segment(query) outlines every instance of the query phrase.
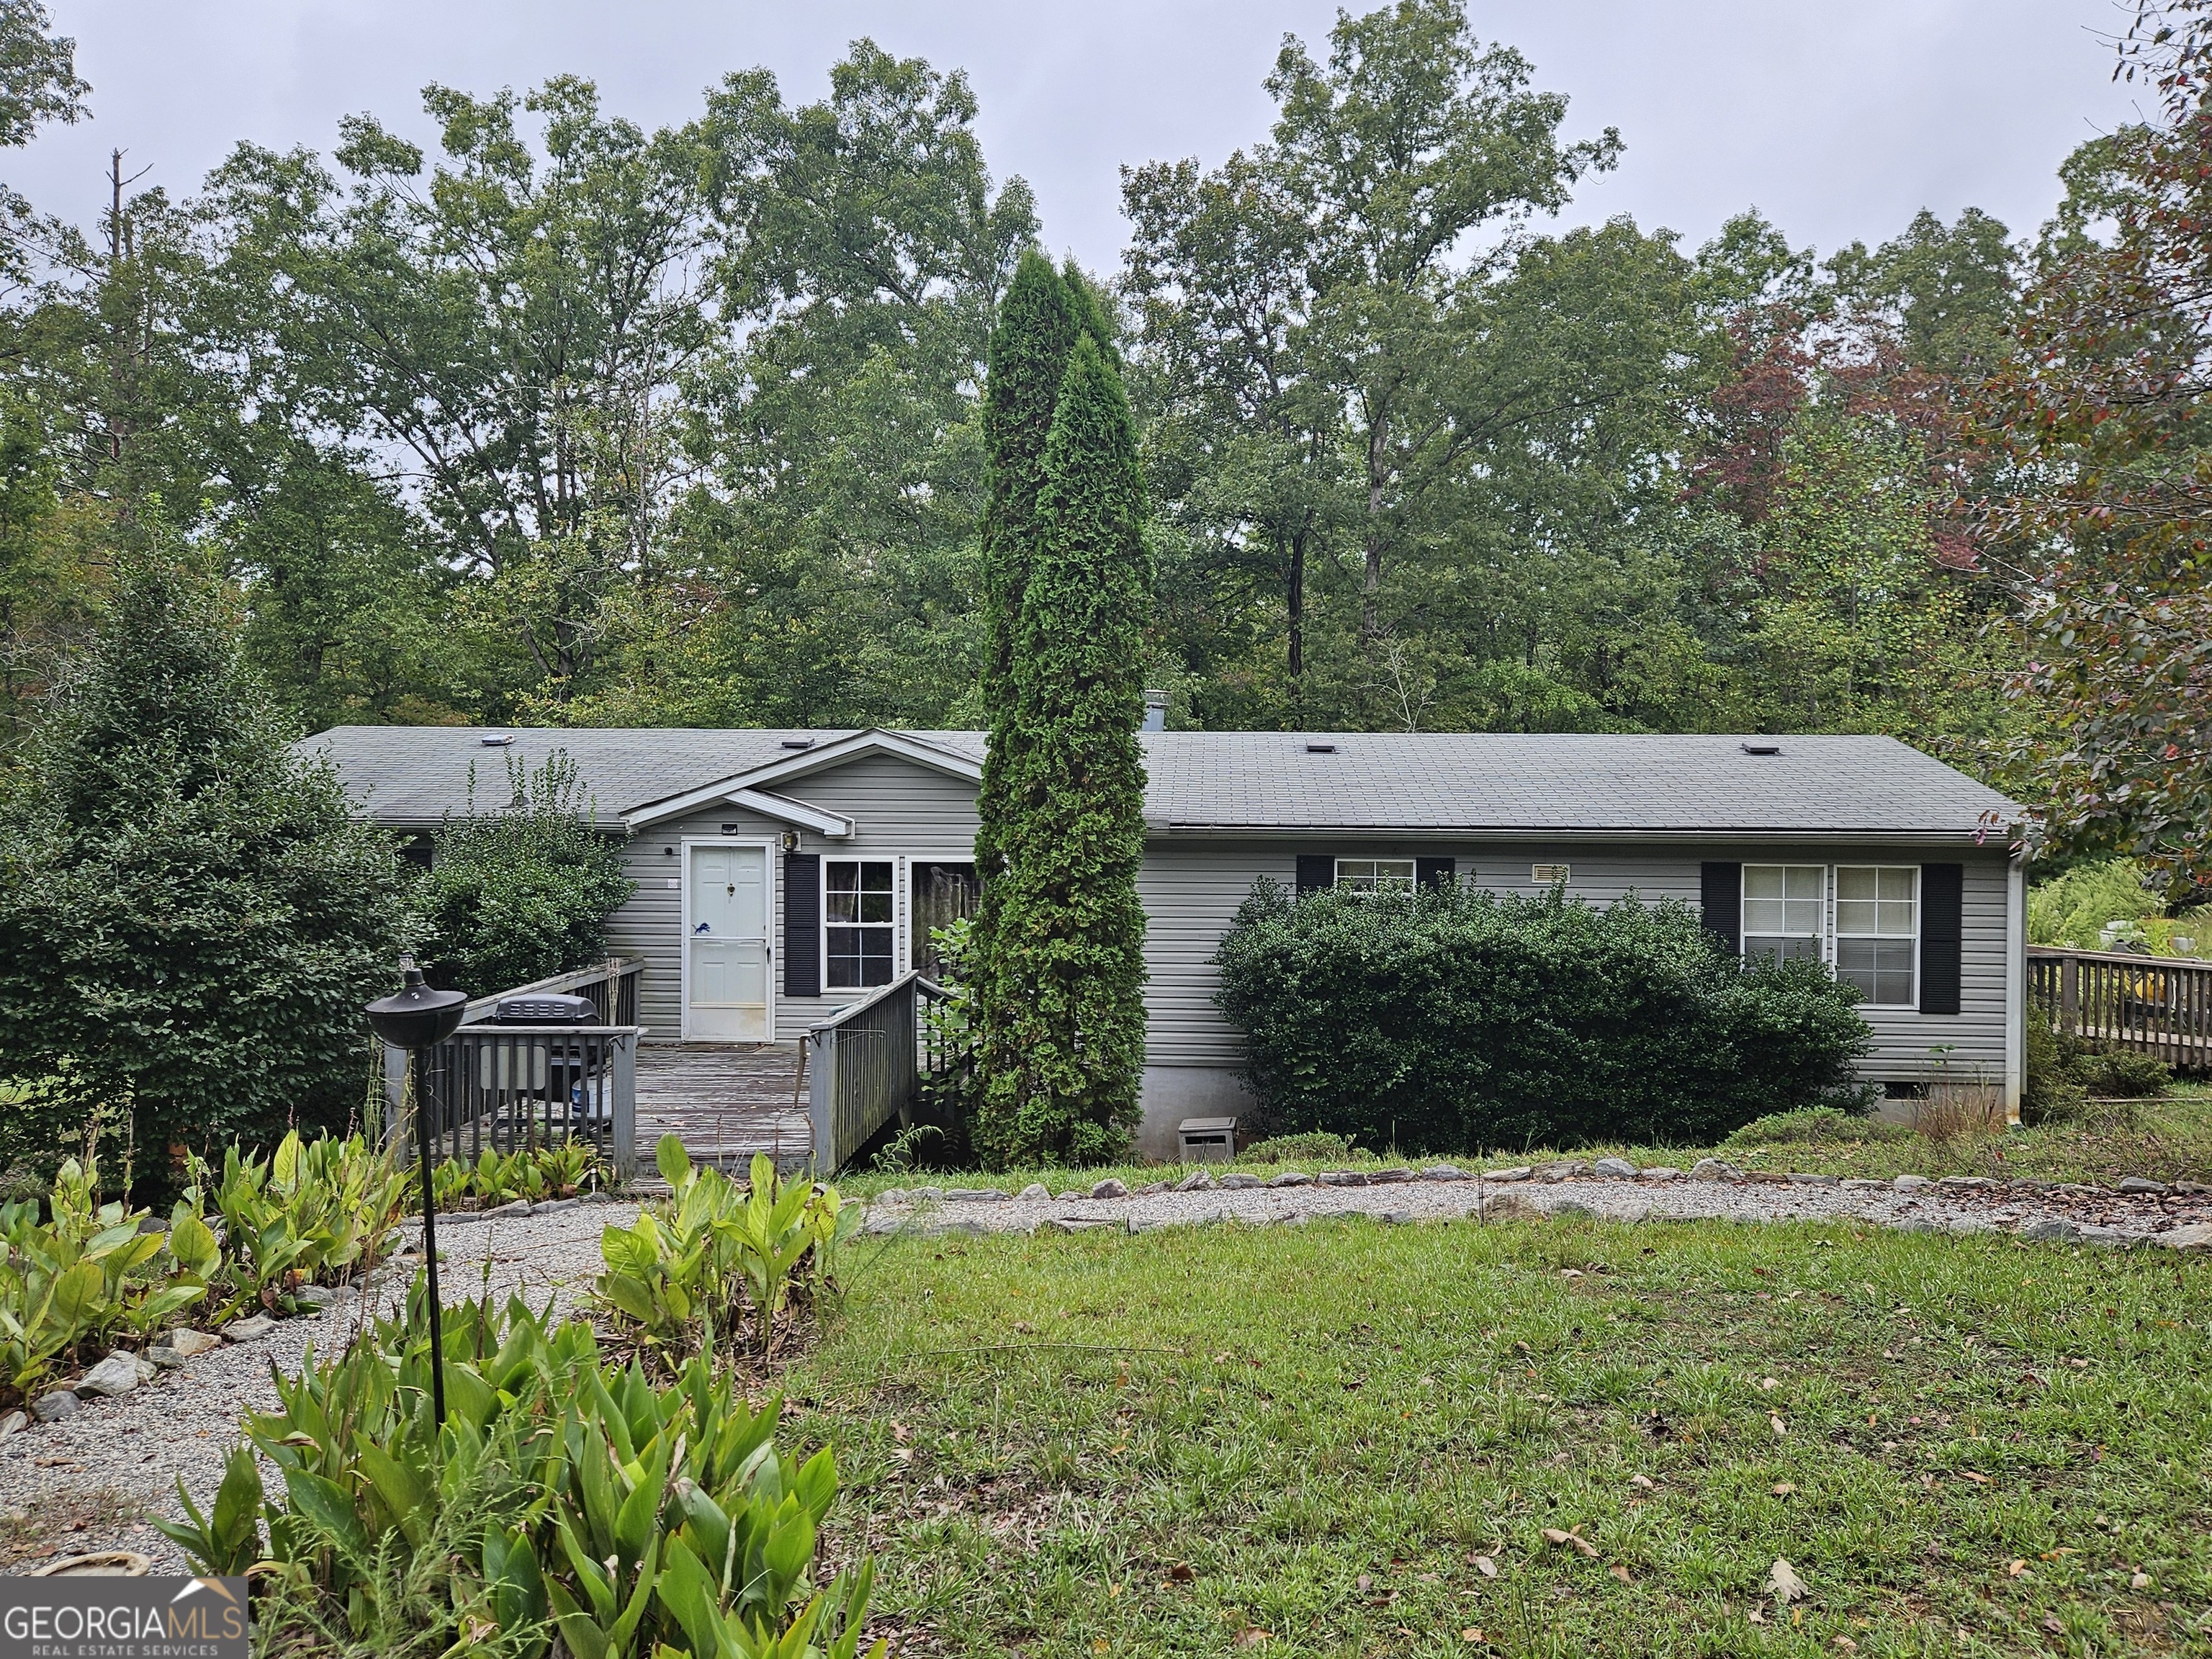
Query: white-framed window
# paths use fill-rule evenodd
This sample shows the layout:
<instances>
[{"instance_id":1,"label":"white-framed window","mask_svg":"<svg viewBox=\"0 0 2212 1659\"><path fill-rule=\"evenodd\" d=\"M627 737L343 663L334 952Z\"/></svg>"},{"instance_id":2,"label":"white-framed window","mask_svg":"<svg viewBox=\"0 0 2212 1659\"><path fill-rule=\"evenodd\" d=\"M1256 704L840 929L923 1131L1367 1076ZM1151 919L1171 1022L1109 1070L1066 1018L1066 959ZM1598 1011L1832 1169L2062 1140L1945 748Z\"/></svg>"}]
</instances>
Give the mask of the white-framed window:
<instances>
[{"instance_id":1,"label":"white-framed window","mask_svg":"<svg viewBox=\"0 0 2212 1659\"><path fill-rule=\"evenodd\" d=\"M1917 1007L1920 905L1918 866L1746 865L1742 873L1741 944L1744 953L1828 963L1838 978L1856 987L1866 1006Z\"/></svg>"},{"instance_id":2,"label":"white-framed window","mask_svg":"<svg viewBox=\"0 0 2212 1659\"><path fill-rule=\"evenodd\" d=\"M1372 891L1388 890L1411 891L1416 884L1416 864L1413 859L1355 859L1340 858L1335 860L1335 882L1338 886Z\"/></svg>"},{"instance_id":3,"label":"white-framed window","mask_svg":"<svg viewBox=\"0 0 2212 1659\"><path fill-rule=\"evenodd\" d=\"M1866 1005L1909 1007L1916 1005L1919 907L1919 868L1916 866L1838 866L1835 871L1834 963L1837 977L1857 987Z\"/></svg>"},{"instance_id":4,"label":"white-framed window","mask_svg":"<svg viewBox=\"0 0 2212 1659\"><path fill-rule=\"evenodd\" d=\"M896 897L896 860L825 857L823 860L823 985L825 989L865 988L888 984L895 976L897 950Z\"/></svg>"},{"instance_id":5,"label":"white-framed window","mask_svg":"<svg viewBox=\"0 0 2212 1659\"><path fill-rule=\"evenodd\" d=\"M1744 956L1765 955L1787 959L1825 960L1826 867L1822 866L1744 865L1742 871L1741 945Z\"/></svg>"}]
</instances>

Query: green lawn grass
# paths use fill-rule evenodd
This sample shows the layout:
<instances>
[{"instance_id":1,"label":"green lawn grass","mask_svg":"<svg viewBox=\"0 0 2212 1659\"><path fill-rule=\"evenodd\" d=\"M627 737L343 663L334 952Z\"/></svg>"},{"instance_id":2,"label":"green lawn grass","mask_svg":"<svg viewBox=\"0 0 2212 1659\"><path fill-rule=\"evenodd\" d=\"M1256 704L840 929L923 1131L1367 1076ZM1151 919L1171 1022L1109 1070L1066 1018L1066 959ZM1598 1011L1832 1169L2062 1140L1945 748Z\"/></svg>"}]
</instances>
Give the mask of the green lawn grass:
<instances>
[{"instance_id":1,"label":"green lawn grass","mask_svg":"<svg viewBox=\"0 0 2212 1659\"><path fill-rule=\"evenodd\" d=\"M1382 1224L1345 1219L1263 1230L1227 1224L1144 1234L894 1239L859 1260L849 1298L785 1381L798 1433L836 1446L849 1489L830 1519L835 1547L878 1553L878 1616L909 1653L1061 1655L2124 1654L2212 1652L2212 1263L1831 1226ZM1778 1556L1795 1565L1810 1599L1782 1609L1764 1586ZM1544 1541L1544 1528L1572 1532L1595 1553Z\"/></svg>"},{"instance_id":2,"label":"green lawn grass","mask_svg":"<svg viewBox=\"0 0 2212 1659\"><path fill-rule=\"evenodd\" d=\"M2174 1087L2165 1097L2114 1107L2093 1123L2007 1129L1936 1140L1899 1127L1863 1121L1846 1134L1802 1139L1788 1133L1789 1119L1768 1119L1718 1146L1690 1147L1619 1144L1571 1148L1516 1148L1463 1153L1449 1159L1469 1169L1617 1154L1643 1165L1669 1164L1686 1170L1701 1157L1718 1156L1743 1168L1887 1178L1899 1174L1980 1174L2001 1177L2112 1182L2126 1175L2212 1182L2212 1086L2197 1084ZM920 1184L995 1186L1012 1191L1032 1181L1042 1181L1057 1192L1114 1175L1133 1186L1185 1173L1184 1166L1130 1164L1080 1171L1036 1170L983 1175L861 1173L840 1178L841 1191L864 1197L888 1188ZM1331 1164L1306 1160L1248 1168L1264 1176L1281 1169L1320 1170ZM1438 1162L1437 1158L1407 1158L1414 1164Z\"/></svg>"}]
</instances>

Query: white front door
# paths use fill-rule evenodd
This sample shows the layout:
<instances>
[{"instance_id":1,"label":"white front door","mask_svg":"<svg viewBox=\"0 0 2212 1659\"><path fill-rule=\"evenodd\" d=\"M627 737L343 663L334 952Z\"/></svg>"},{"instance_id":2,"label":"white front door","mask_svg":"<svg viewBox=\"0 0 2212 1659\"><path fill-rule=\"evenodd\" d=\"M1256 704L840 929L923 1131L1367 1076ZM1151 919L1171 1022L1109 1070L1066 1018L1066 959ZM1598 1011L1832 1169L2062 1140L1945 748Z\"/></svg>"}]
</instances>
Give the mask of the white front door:
<instances>
[{"instance_id":1,"label":"white front door","mask_svg":"<svg viewBox=\"0 0 2212 1659\"><path fill-rule=\"evenodd\" d=\"M688 844L684 914L686 961L684 1038L767 1042L772 1036L769 855L765 845Z\"/></svg>"}]
</instances>

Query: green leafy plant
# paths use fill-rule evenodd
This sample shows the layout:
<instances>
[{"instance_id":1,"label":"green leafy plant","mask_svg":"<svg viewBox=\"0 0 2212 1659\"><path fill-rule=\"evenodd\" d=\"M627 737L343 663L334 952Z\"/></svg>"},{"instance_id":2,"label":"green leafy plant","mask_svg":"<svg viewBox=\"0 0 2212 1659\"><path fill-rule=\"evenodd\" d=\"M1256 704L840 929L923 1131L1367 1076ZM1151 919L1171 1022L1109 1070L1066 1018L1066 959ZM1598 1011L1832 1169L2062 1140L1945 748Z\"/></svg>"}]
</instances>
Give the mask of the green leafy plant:
<instances>
[{"instance_id":1,"label":"green leafy plant","mask_svg":"<svg viewBox=\"0 0 2212 1659\"><path fill-rule=\"evenodd\" d=\"M860 1209L844 1204L833 1186L781 1180L766 1155L755 1155L744 1188L732 1182L717 1168L693 1164L678 1137L668 1135L656 1147L656 1166L671 1189L670 1197L626 1227L610 1225L602 1231L602 1252L608 1271L593 1282L594 1297L628 1322L635 1340L668 1357L712 1348L716 1334L734 1334L749 1316L762 1355L772 1354L784 1314L794 1293L835 1288L841 1249L860 1226Z\"/></svg>"},{"instance_id":2,"label":"green leafy plant","mask_svg":"<svg viewBox=\"0 0 2212 1659\"><path fill-rule=\"evenodd\" d=\"M433 1170L433 1198L441 1209L455 1209L475 1204L489 1206L521 1200L531 1201L573 1196L594 1176L598 1154L587 1141L571 1138L544 1146L520 1148L506 1153L485 1147L473 1163L462 1159L446 1159Z\"/></svg>"},{"instance_id":3,"label":"green leafy plant","mask_svg":"<svg viewBox=\"0 0 2212 1659\"><path fill-rule=\"evenodd\" d=\"M1317 1131L1273 1137L1254 1143L1238 1155L1237 1162L1267 1164L1293 1160L1346 1161L1360 1155L1372 1158L1372 1154L1356 1154L1352 1142L1344 1136Z\"/></svg>"},{"instance_id":4,"label":"green leafy plant","mask_svg":"<svg viewBox=\"0 0 2212 1659\"><path fill-rule=\"evenodd\" d=\"M1730 1147L1783 1145L1811 1145L1911 1141L1914 1132L1909 1126L1885 1121L1863 1113L1844 1111L1834 1108L1814 1108L1764 1115L1735 1131L1720 1144Z\"/></svg>"},{"instance_id":5,"label":"green leafy plant","mask_svg":"<svg viewBox=\"0 0 2212 1659\"><path fill-rule=\"evenodd\" d=\"M438 831L433 864L422 889L430 976L435 983L483 995L538 981L604 957L604 921L635 891L618 852L594 826L592 807L574 758L558 750L534 770L509 757L507 793L494 810L477 810L472 775L468 812L447 820Z\"/></svg>"},{"instance_id":6,"label":"green leafy plant","mask_svg":"<svg viewBox=\"0 0 2212 1659\"><path fill-rule=\"evenodd\" d=\"M341 1279L380 1247L408 1206L408 1177L389 1152L370 1148L361 1137L303 1139L290 1132L265 1161L228 1147L219 1179L203 1165L195 1165L195 1181L172 1216L173 1235L197 1219L211 1180L214 1207L222 1219L226 1308L254 1304L275 1310L302 1284ZM197 1235L187 1233L188 1249L199 1249Z\"/></svg>"},{"instance_id":7,"label":"green leafy plant","mask_svg":"<svg viewBox=\"0 0 2212 1659\"><path fill-rule=\"evenodd\" d=\"M102 1345L121 1328L140 1334L157 1327L205 1295L204 1259L195 1237L185 1241L192 1259L173 1279L159 1269L162 1237L140 1230L147 1212L97 1200L97 1166L70 1159L60 1170L50 1198L51 1222L41 1222L37 1201L0 1204L0 1240L4 1240L5 1259L0 1261L0 1399L28 1400L64 1360Z\"/></svg>"},{"instance_id":8,"label":"green leafy plant","mask_svg":"<svg viewBox=\"0 0 2212 1659\"><path fill-rule=\"evenodd\" d=\"M810 1596L819 1530L837 1494L837 1469L827 1449L799 1462L775 1446L779 1403L749 1411L703 1354L692 1356L667 1386L654 1388L639 1365L609 1367L583 1322L550 1325L518 1300L465 1302L448 1310L444 1352L448 1411L442 1432L431 1423L419 1279L406 1320L383 1320L337 1360L307 1359L298 1379L278 1378L279 1409L252 1417L210 1512L185 1499L185 1519L156 1522L204 1571L240 1571L264 1559L283 1613L380 1652L439 1652L438 1644L537 1659L557 1643L574 1659L690 1655L695 1659L850 1659L857 1651L873 1572L866 1560ZM280 1470L283 1498L265 1495L253 1449Z\"/></svg>"}]
</instances>

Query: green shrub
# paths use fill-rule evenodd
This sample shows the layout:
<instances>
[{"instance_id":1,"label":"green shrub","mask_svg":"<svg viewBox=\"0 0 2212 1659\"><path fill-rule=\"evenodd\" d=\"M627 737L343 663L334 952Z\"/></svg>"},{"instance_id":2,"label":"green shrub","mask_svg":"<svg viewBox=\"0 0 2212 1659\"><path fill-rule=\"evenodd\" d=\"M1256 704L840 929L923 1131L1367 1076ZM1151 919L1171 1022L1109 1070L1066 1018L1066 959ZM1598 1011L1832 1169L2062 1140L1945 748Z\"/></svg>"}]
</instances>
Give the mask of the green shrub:
<instances>
[{"instance_id":1,"label":"green shrub","mask_svg":"<svg viewBox=\"0 0 2212 1659\"><path fill-rule=\"evenodd\" d=\"M1215 958L1222 971L1218 1005L1249 1036L1250 1071L1268 1127L1281 1132L1319 1130L1416 1152L1633 1138L1649 1143L1705 1144L1774 1109L1857 1104L1864 1095L1852 1068L1871 1038L1855 1011L1856 994L1813 963L1740 962L1722 951L1679 902L1594 908L1553 894L1536 898L1448 889L1405 895L1334 890L1297 899L1264 880L1244 903Z\"/></svg>"},{"instance_id":2,"label":"green shrub","mask_svg":"<svg viewBox=\"0 0 2212 1659\"><path fill-rule=\"evenodd\" d=\"M2151 1098L2161 1094L2172 1082L2172 1070L2166 1063L2148 1055L2115 1048L2085 1055L2078 1066L2084 1085L2090 1096L2131 1098Z\"/></svg>"},{"instance_id":3,"label":"green shrub","mask_svg":"<svg viewBox=\"0 0 2212 1659\"><path fill-rule=\"evenodd\" d=\"M1272 1137L1250 1145L1237 1158L1239 1163L1275 1164L1291 1161L1348 1161L1356 1157L1371 1158L1371 1154L1356 1153L1351 1142L1342 1136L1321 1131Z\"/></svg>"},{"instance_id":4,"label":"green shrub","mask_svg":"<svg viewBox=\"0 0 2212 1659\"><path fill-rule=\"evenodd\" d=\"M510 757L507 770L512 804L483 812L477 809L472 775L468 813L446 820L434 841L433 866L422 889L427 975L436 984L483 997L591 963L605 957L605 920L635 892L616 844L593 825L592 803L582 788L576 763L563 751L556 751L533 771Z\"/></svg>"},{"instance_id":5,"label":"green shrub","mask_svg":"<svg viewBox=\"0 0 2212 1659\"><path fill-rule=\"evenodd\" d=\"M43 1102L80 1124L94 1110L129 1120L128 1139L141 1151L135 1179L158 1187L167 1177L167 1148L274 1140L289 1123L342 1125L362 1099L362 1003L386 989L406 923L407 879L390 836L356 818L333 769L289 747L294 732L258 682L242 668L216 584L162 556L120 556L112 611L84 659L46 707L16 764L0 775L0 1049L9 1077L44 1080ZM52 1141L53 1112L0 1115L0 1166L27 1158L45 1176L76 1133Z\"/></svg>"},{"instance_id":6,"label":"green shrub","mask_svg":"<svg viewBox=\"0 0 2212 1659\"><path fill-rule=\"evenodd\" d=\"M1765 1115L1733 1132L1723 1144L1732 1146L1831 1144L1863 1144L1911 1140L1914 1133L1908 1126L1884 1121L1863 1114L1823 1107Z\"/></svg>"},{"instance_id":7,"label":"green shrub","mask_svg":"<svg viewBox=\"0 0 2212 1659\"><path fill-rule=\"evenodd\" d=\"M2026 1033L2026 1076L2021 1106L2022 1123L2033 1126L2094 1122L2106 1127L2125 1127L2132 1115L2099 1103L2154 1097L2172 1083L2172 1068L2153 1057L2117 1048L2103 1049L2076 1036L2057 1033L2042 1018L2030 1018Z\"/></svg>"},{"instance_id":8,"label":"green shrub","mask_svg":"<svg viewBox=\"0 0 2212 1659\"><path fill-rule=\"evenodd\" d=\"M873 1575L866 1559L811 1595L820 1528L838 1492L836 1463L825 1449L801 1464L775 1447L779 1401L754 1413L696 1356L671 1385L655 1389L640 1369L604 1364L587 1323L547 1324L520 1301L463 1303L447 1310L443 1335L447 1419L441 1433L431 1422L422 1283L418 1276L404 1320L382 1320L338 1358L319 1361L311 1350L297 1378L275 1377L278 1410L252 1415L213 1504L204 1513L179 1487L185 1519L155 1522L206 1573L238 1573L264 1559L259 1620L276 1632L271 1650L497 1654L540 1659L555 1647L571 1659L690 1655L696 1659L853 1659ZM256 1450L281 1474L283 1498L265 1495Z\"/></svg>"},{"instance_id":9,"label":"green shrub","mask_svg":"<svg viewBox=\"0 0 2212 1659\"><path fill-rule=\"evenodd\" d=\"M2105 948L2102 929L2110 922L2137 922L2159 915L2164 907L2160 897L2143 885L2142 867L2130 859L2115 859L2098 863L2080 865L2032 888L2027 897L2027 928L2031 943L2093 950Z\"/></svg>"}]
</instances>

